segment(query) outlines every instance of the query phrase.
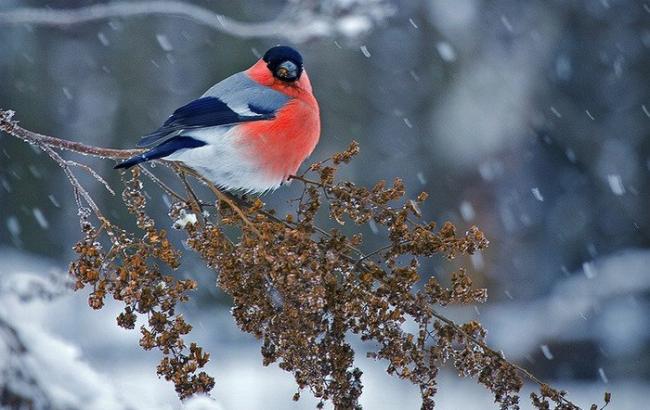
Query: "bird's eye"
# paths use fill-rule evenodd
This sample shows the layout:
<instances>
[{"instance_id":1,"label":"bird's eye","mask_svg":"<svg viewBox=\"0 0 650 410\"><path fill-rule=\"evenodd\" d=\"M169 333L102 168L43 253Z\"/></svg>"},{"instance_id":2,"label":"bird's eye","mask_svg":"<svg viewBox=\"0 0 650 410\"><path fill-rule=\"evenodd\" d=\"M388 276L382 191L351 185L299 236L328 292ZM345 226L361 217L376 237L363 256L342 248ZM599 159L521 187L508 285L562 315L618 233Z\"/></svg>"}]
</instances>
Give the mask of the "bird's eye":
<instances>
[{"instance_id":1,"label":"bird's eye","mask_svg":"<svg viewBox=\"0 0 650 410\"><path fill-rule=\"evenodd\" d=\"M279 67L276 73L278 77L283 78L288 78L289 74L289 70L285 67Z\"/></svg>"},{"instance_id":2,"label":"bird's eye","mask_svg":"<svg viewBox=\"0 0 650 410\"><path fill-rule=\"evenodd\" d=\"M284 61L276 67L273 72L275 77L286 82L292 82L298 79L300 75L300 68L296 64L291 61Z\"/></svg>"}]
</instances>

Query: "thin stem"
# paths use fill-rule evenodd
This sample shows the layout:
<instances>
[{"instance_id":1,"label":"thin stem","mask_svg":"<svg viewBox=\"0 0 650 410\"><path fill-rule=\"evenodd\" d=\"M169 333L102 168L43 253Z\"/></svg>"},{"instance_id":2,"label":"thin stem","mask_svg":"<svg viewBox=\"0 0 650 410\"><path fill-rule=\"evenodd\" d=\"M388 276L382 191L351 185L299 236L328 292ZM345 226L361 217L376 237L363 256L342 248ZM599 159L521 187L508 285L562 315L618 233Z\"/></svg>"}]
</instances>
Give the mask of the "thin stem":
<instances>
[{"instance_id":1,"label":"thin stem","mask_svg":"<svg viewBox=\"0 0 650 410\"><path fill-rule=\"evenodd\" d=\"M129 150L106 148L92 146L77 142L70 141L33 132L19 126L17 121L12 119L14 112L9 110L0 110L0 130L19 138L28 143L47 146L51 148L65 150L102 158L119 159L125 159L143 152L144 150L135 149Z\"/></svg>"},{"instance_id":2,"label":"thin stem","mask_svg":"<svg viewBox=\"0 0 650 410\"><path fill-rule=\"evenodd\" d=\"M484 342L476 338L472 335L466 332L458 325L453 321L444 316L433 309L431 309L432 316L450 326L457 332L463 335L467 339L476 345L480 347L486 352L503 362L513 367L521 373L527 378L540 386L549 386L529 371L523 367L515 363L508 361L503 358L502 354L492 349ZM563 396L558 396L558 399L578 409L579 407Z\"/></svg>"},{"instance_id":3,"label":"thin stem","mask_svg":"<svg viewBox=\"0 0 650 410\"><path fill-rule=\"evenodd\" d=\"M139 164L138 166L144 174L148 176L149 178L169 195L181 201L186 201L186 199L177 193L168 186L151 172L145 165Z\"/></svg>"},{"instance_id":4,"label":"thin stem","mask_svg":"<svg viewBox=\"0 0 650 410\"><path fill-rule=\"evenodd\" d=\"M191 198L192 206L197 215L201 216L201 209L200 202L190 185L186 178L186 174L182 166L178 164L173 164L179 178L182 182L189 197Z\"/></svg>"},{"instance_id":5,"label":"thin stem","mask_svg":"<svg viewBox=\"0 0 650 410\"><path fill-rule=\"evenodd\" d=\"M181 166L182 170L177 172L184 172L194 177L205 184L211 190L218 200L225 202L240 218L256 235L260 237L262 236L260 232L250 220L246 214L242 210L232 199L218 188L209 180L188 167Z\"/></svg>"},{"instance_id":6,"label":"thin stem","mask_svg":"<svg viewBox=\"0 0 650 410\"><path fill-rule=\"evenodd\" d=\"M114 191L106 181L93 169L89 166L85 164L80 163L76 161L66 160L65 163L70 166L75 166L84 170L90 174L94 178L99 182L113 195L115 195Z\"/></svg>"}]
</instances>

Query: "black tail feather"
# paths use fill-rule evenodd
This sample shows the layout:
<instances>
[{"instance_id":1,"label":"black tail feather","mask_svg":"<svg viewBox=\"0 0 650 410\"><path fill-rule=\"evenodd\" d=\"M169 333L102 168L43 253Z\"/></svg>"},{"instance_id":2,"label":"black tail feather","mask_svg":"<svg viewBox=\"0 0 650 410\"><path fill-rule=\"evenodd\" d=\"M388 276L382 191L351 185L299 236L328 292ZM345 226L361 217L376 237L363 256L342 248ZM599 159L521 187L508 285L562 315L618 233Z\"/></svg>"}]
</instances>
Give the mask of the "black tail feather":
<instances>
[{"instance_id":1,"label":"black tail feather","mask_svg":"<svg viewBox=\"0 0 650 410\"><path fill-rule=\"evenodd\" d=\"M148 159L145 152L145 154L138 155L130 158L126 160L121 163L114 166L114 169L127 169L132 167L140 163L144 162L148 160Z\"/></svg>"},{"instance_id":2,"label":"black tail feather","mask_svg":"<svg viewBox=\"0 0 650 410\"><path fill-rule=\"evenodd\" d=\"M151 160L165 157L179 150L184 149L196 148L207 144L203 141L197 140L191 137L185 136L177 136L179 137L174 137L151 149L139 155L130 158L115 166L114 169L127 169L138 164Z\"/></svg>"}]
</instances>

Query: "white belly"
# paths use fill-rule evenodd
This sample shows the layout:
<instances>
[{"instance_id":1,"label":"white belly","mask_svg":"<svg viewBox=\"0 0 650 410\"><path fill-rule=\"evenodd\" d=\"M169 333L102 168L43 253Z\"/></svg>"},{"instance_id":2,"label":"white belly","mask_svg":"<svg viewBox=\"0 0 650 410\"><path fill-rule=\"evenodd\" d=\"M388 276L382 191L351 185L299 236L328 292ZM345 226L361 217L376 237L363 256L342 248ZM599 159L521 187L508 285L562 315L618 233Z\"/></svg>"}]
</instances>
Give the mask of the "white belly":
<instances>
[{"instance_id":1,"label":"white belly","mask_svg":"<svg viewBox=\"0 0 650 410\"><path fill-rule=\"evenodd\" d=\"M283 182L282 178L272 178L266 175L253 158L246 154L245 148L238 139L239 137L232 127L219 126L197 130L186 130L181 135L186 135L207 143L207 145L195 148L178 150L164 159L182 162L219 186L229 190L240 190L248 192L262 192L278 188Z\"/></svg>"}]
</instances>

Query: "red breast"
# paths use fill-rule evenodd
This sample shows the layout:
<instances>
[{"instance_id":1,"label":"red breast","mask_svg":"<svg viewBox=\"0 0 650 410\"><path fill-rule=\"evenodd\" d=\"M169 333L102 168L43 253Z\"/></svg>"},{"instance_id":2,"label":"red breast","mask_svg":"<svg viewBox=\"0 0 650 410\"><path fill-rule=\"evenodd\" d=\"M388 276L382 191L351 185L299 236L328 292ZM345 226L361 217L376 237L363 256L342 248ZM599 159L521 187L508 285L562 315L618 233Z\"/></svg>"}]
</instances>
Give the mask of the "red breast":
<instances>
[{"instance_id":1,"label":"red breast","mask_svg":"<svg viewBox=\"0 0 650 410\"><path fill-rule=\"evenodd\" d=\"M299 79L291 84L275 78L266 66L265 62L261 59L246 71L250 78L263 85L292 97L286 105L277 112L274 120L249 122L241 125L240 129L246 136L250 154L259 161L260 165L269 177L286 179L290 175L295 174L301 164L311 153L319 140L320 132L320 120L318 103L312 93L312 87L307 74L304 70Z\"/></svg>"}]
</instances>

